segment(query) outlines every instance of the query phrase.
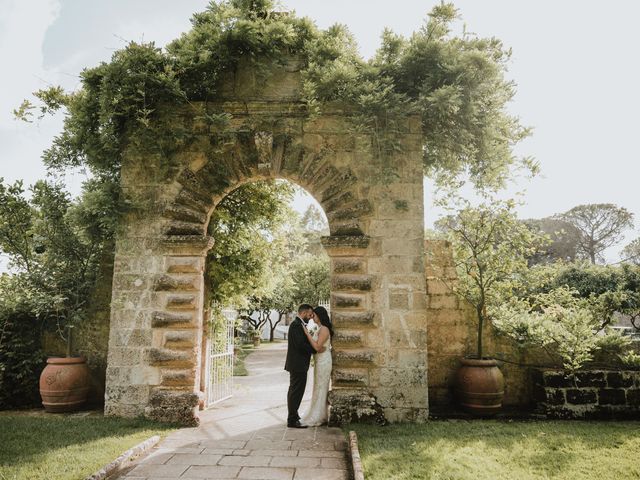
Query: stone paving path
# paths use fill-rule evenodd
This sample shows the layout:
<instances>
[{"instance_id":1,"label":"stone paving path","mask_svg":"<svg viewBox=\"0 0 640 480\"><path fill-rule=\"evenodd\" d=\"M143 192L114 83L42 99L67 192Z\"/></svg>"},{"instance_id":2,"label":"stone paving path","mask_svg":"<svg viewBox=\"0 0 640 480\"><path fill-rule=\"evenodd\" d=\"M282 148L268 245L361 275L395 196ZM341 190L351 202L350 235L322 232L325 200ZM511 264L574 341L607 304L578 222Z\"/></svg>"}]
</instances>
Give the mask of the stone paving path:
<instances>
[{"instance_id":1,"label":"stone paving path","mask_svg":"<svg viewBox=\"0 0 640 480\"><path fill-rule=\"evenodd\" d=\"M181 429L171 434L155 449L120 478L124 480L176 479L184 480L198 479L311 480L341 480L349 478L346 459L347 444L341 429L322 427L303 429L286 429L286 393L288 386L288 374L283 369L286 347L286 343L266 344L245 359L249 377L235 377L234 397L209 410L201 413L201 425L196 428ZM306 393L300 412L304 412L308 406L312 387L312 379L310 375Z\"/></svg>"}]
</instances>

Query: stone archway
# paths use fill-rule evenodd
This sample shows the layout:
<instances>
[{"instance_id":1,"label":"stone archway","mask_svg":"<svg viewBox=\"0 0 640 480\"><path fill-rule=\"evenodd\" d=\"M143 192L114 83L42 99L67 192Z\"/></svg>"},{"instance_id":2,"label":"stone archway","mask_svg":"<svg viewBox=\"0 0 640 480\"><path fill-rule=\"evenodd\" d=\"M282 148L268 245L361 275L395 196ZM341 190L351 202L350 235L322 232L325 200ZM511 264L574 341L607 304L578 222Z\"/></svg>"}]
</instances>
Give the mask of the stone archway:
<instances>
[{"instance_id":1,"label":"stone archway","mask_svg":"<svg viewBox=\"0 0 640 480\"><path fill-rule=\"evenodd\" d=\"M318 200L328 217L331 234L322 241L331 259L333 321L336 329L330 417L333 423L362 420L385 421L424 421L427 417L426 293L423 256L423 194L420 127L419 119L410 119L399 137L401 149L394 159L396 178L386 181L369 136L352 134L349 123L349 112L337 106L324 108L320 116L310 117L300 97L300 78L296 68L276 67L265 84L260 83L248 68L225 80L225 102L192 105L188 110L165 113L165 120L190 131L191 141L176 150L176 171L166 179L156 173L153 158L142 158L131 151L122 168L122 183L125 193L138 199L138 209L126 217L116 248L105 402L106 414L126 416L144 415L151 418L193 424L197 418L203 314L203 275L206 253L215 240L206 235L210 214L224 196L244 183L266 178L284 178L302 186ZM223 135L204 120L209 112L225 112L230 118Z\"/></svg>"}]
</instances>

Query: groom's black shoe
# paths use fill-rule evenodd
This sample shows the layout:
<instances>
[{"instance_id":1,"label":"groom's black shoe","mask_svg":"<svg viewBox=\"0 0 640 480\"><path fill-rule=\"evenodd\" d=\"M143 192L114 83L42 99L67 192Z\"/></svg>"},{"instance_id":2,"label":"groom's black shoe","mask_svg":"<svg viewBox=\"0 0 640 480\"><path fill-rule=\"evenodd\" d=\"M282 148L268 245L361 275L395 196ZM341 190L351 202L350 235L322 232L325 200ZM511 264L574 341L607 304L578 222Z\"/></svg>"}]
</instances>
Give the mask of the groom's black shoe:
<instances>
[{"instance_id":1,"label":"groom's black shoe","mask_svg":"<svg viewBox=\"0 0 640 480\"><path fill-rule=\"evenodd\" d=\"M308 428L308 426L306 425L301 424L299 420L293 423L288 423L287 426L289 428Z\"/></svg>"}]
</instances>

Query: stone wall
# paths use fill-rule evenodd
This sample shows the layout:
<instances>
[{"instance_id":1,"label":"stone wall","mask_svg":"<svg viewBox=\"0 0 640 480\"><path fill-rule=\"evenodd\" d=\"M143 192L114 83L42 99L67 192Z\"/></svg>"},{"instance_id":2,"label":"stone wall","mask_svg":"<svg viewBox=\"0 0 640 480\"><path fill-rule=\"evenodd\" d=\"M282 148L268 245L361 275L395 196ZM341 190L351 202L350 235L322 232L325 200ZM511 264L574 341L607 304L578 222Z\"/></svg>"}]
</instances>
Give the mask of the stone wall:
<instances>
[{"instance_id":1,"label":"stone wall","mask_svg":"<svg viewBox=\"0 0 640 480\"><path fill-rule=\"evenodd\" d=\"M399 150L388 160L395 169L392 179L379 159L374 137L352 132L348 111L337 105L324 107L320 116L310 117L300 99L299 69L293 62L262 85L250 71L239 71L222 90L229 97L217 104L192 103L189 107L164 112L163 121L189 133L188 140L174 157L176 167L166 179L157 158L134 151L127 152L122 174L123 191L138 208L125 219L117 243L114 269L105 412L112 415L129 416L143 415L160 420L196 423L201 381L203 314L203 275L206 253L215 239L209 238L207 228L210 214L225 195L249 181L284 178L301 185L321 203L329 222L330 234L322 242L331 260L331 307L335 328L330 420L335 423L354 421L426 421L428 414L427 378L426 289L424 270L424 226L421 129L420 118L408 118L398 139ZM213 126L201 120L209 114L223 111L232 118L226 126Z\"/></svg>"},{"instance_id":2,"label":"stone wall","mask_svg":"<svg viewBox=\"0 0 640 480\"><path fill-rule=\"evenodd\" d=\"M598 370L577 372L575 377L559 370L535 370L535 399L537 403L538 410L551 418L576 419L585 419L640 418L640 371L612 371Z\"/></svg>"},{"instance_id":3,"label":"stone wall","mask_svg":"<svg viewBox=\"0 0 640 480\"><path fill-rule=\"evenodd\" d=\"M477 333L477 320L475 312L469 305L452 292L457 280L450 243L444 240L425 240L425 269L427 284L427 305L429 402L431 406L450 407L455 403L453 388L453 382L460 358L475 353ZM500 367L505 379L505 390L504 405L525 408L532 407L532 369L518 365L532 363L540 360L539 354L522 352L515 348L508 339L497 337L489 323L484 330L484 347L487 355L505 359L512 363L502 362Z\"/></svg>"}]
</instances>

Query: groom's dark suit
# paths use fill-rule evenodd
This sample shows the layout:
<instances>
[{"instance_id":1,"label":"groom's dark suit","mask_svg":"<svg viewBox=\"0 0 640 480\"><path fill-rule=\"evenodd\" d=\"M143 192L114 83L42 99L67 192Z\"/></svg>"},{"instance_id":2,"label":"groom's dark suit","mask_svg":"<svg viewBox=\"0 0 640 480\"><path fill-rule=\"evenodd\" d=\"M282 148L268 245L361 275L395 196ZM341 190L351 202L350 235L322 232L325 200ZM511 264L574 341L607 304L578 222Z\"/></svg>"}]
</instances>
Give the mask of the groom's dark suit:
<instances>
[{"instance_id":1,"label":"groom's dark suit","mask_svg":"<svg viewBox=\"0 0 640 480\"><path fill-rule=\"evenodd\" d=\"M294 425L299 419L298 410L305 391L306 384L311 355L316 353L306 336L303 330L303 321L297 316L294 321L290 324L288 334L288 346L285 366L285 370L290 373L290 383L287 397L288 415L288 425Z\"/></svg>"}]
</instances>

